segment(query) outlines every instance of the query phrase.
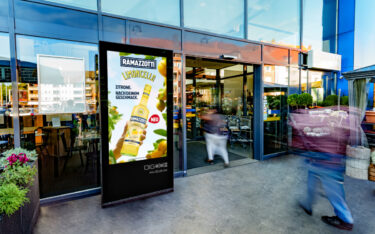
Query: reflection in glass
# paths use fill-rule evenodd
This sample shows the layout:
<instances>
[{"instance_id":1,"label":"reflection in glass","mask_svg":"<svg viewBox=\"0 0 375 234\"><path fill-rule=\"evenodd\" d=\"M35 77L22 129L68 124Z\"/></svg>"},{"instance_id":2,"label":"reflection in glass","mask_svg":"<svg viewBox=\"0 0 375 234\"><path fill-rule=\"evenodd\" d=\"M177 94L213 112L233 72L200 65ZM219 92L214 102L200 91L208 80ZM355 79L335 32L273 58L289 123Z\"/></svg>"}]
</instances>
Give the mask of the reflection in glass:
<instances>
[{"instance_id":1,"label":"reflection in glass","mask_svg":"<svg viewBox=\"0 0 375 234\"><path fill-rule=\"evenodd\" d=\"M188 1L184 1L184 26L187 27L211 32L221 34L223 34L235 37L244 37L244 16L243 7L244 5L243 0L190 0Z\"/></svg>"},{"instance_id":2,"label":"reflection in glass","mask_svg":"<svg viewBox=\"0 0 375 234\"><path fill-rule=\"evenodd\" d=\"M336 43L335 39L336 35L336 4L337 0L303 0L303 42L303 48L306 52L312 49L328 52L335 53Z\"/></svg>"},{"instance_id":3,"label":"reflection in glass","mask_svg":"<svg viewBox=\"0 0 375 234\"><path fill-rule=\"evenodd\" d=\"M183 171L182 138L182 117L181 113L182 101L182 96L181 80L182 76L181 71L182 70L181 55L179 54L175 54L173 60L174 65L173 70L173 147L174 167L174 171Z\"/></svg>"},{"instance_id":4,"label":"reflection in glass","mask_svg":"<svg viewBox=\"0 0 375 234\"><path fill-rule=\"evenodd\" d=\"M79 41L84 41L93 43L97 43L98 39L98 15L81 11L74 10L66 8L53 6L44 4L36 4L30 1L14 1L15 7L15 24L18 31L28 35L42 35L53 38L60 38Z\"/></svg>"},{"instance_id":5,"label":"reflection in glass","mask_svg":"<svg viewBox=\"0 0 375 234\"><path fill-rule=\"evenodd\" d=\"M188 58L186 62L186 114L187 146L187 165L189 169L205 166L208 165L203 161L207 155L207 137L205 140L205 133L227 135L227 144L226 148L229 156L229 162L236 160L249 158L253 158L253 134L252 127L253 113L252 109L253 105L252 101L253 93L253 67L240 64L198 59L192 58ZM214 131L210 125L210 115L217 117L218 113L224 122L220 129ZM220 156L214 159L214 163L221 162Z\"/></svg>"},{"instance_id":6,"label":"reflection in glass","mask_svg":"<svg viewBox=\"0 0 375 234\"><path fill-rule=\"evenodd\" d=\"M123 16L141 19L165 24L169 24L177 26L181 25L180 24L180 18L179 1L171 0L165 0L161 1L155 0L106 0L101 2L102 6L102 11L105 12Z\"/></svg>"},{"instance_id":7,"label":"reflection in glass","mask_svg":"<svg viewBox=\"0 0 375 234\"><path fill-rule=\"evenodd\" d=\"M305 93L308 92L307 74L307 70L301 70L301 93Z\"/></svg>"},{"instance_id":8,"label":"reflection in glass","mask_svg":"<svg viewBox=\"0 0 375 234\"><path fill-rule=\"evenodd\" d=\"M10 67L10 49L9 38L8 34L4 33L0 33L0 153L13 147L14 143L14 134L12 112L13 103L12 96L11 70Z\"/></svg>"},{"instance_id":9,"label":"reflection in glass","mask_svg":"<svg viewBox=\"0 0 375 234\"><path fill-rule=\"evenodd\" d=\"M287 103L288 87L288 67L269 65L265 65L263 75L264 88L263 107L264 111L263 115L264 123L264 155L275 153L287 151L288 133L287 121L288 109Z\"/></svg>"},{"instance_id":10,"label":"reflection in glass","mask_svg":"<svg viewBox=\"0 0 375 234\"><path fill-rule=\"evenodd\" d=\"M19 102L21 129L21 146L28 149L36 149L39 156L39 172L41 189L40 193L42 198L99 186L99 163L100 147L98 98L97 45L25 36L17 36L17 52L19 63L20 82L19 87ZM65 93L66 95L58 95L54 90L51 94L51 102L58 104L67 101L71 102L73 108L78 100L75 96L78 90L68 90L64 88L71 77L70 70L59 59L63 58L70 61L77 60L82 61L80 82L84 89L84 111L77 112L65 107L67 113L45 114L40 111L39 104L41 93L49 91L41 88L43 79L54 80L60 77L56 88L62 87L57 93ZM38 55L48 55L55 59L53 63L40 63L37 59ZM56 71L55 73L37 71L38 64L44 69ZM46 76L38 79L38 75Z\"/></svg>"},{"instance_id":11,"label":"reflection in glass","mask_svg":"<svg viewBox=\"0 0 375 234\"><path fill-rule=\"evenodd\" d=\"M290 67L290 73L289 90L289 94L292 94L299 93L299 86L300 82L299 75L299 69L296 67Z\"/></svg>"},{"instance_id":12,"label":"reflection in glass","mask_svg":"<svg viewBox=\"0 0 375 234\"><path fill-rule=\"evenodd\" d=\"M277 0L248 0L248 39L258 41L262 41L294 47L299 47L299 0L285 0L281 1Z\"/></svg>"},{"instance_id":13,"label":"reflection in glass","mask_svg":"<svg viewBox=\"0 0 375 234\"><path fill-rule=\"evenodd\" d=\"M9 12L8 2L7 0L4 0L0 1L0 28L3 27L7 28L8 26L8 10Z\"/></svg>"},{"instance_id":14,"label":"reflection in glass","mask_svg":"<svg viewBox=\"0 0 375 234\"><path fill-rule=\"evenodd\" d=\"M308 74L308 79L309 87L311 94L313 98L313 105L323 101L324 97L323 75L323 72L317 71L309 71Z\"/></svg>"},{"instance_id":15,"label":"reflection in glass","mask_svg":"<svg viewBox=\"0 0 375 234\"><path fill-rule=\"evenodd\" d=\"M355 1L355 17L354 21L355 25L350 27L355 28L354 33L354 69L360 68L373 65L375 63L374 59L375 49L375 28L372 23L375 22L375 16L374 12L375 6L375 1L371 0L362 0L360 1ZM346 66L351 66L350 61L347 61L346 64L349 64ZM344 67L344 60L343 65Z\"/></svg>"},{"instance_id":16,"label":"reflection in glass","mask_svg":"<svg viewBox=\"0 0 375 234\"><path fill-rule=\"evenodd\" d=\"M74 0L45 0L47 1L59 3L69 5L76 7L79 7L88 9L93 10L97 10L97 0L78 0L80 1Z\"/></svg>"}]
</instances>

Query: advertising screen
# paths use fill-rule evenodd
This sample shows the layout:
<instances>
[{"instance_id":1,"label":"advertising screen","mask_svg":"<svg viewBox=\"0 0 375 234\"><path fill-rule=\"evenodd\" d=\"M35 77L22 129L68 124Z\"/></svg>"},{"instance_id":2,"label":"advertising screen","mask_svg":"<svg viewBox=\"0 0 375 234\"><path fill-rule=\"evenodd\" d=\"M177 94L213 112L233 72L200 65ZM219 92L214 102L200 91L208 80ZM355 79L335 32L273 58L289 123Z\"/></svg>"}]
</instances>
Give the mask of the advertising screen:
<instances>
[{"instance_id":1,"label":"advertising screen","mask_svg":"<svg viewBox=\"0 0 375 234\"><path fill-rule=\"evenodd\" d=\"M129 162L164 157L167 155L166 100L167 102L166 77L166 58L163 57L113 51L107 51L108 75L108 123L109 145L109 163L112 164Z\"/></svg>"},{"instance_id":2,"label":"advertising screen","mask_svg":"<svg viewBox=\"0 0 375 234\"><path fill-rule=\"evenodd\" d=\"M101 130L102 206L105 207L120 203L173 191L173 102L173 52L168 50L103 42L99 42L100 68L100 112Z\"/></svg>"}]
</instances>

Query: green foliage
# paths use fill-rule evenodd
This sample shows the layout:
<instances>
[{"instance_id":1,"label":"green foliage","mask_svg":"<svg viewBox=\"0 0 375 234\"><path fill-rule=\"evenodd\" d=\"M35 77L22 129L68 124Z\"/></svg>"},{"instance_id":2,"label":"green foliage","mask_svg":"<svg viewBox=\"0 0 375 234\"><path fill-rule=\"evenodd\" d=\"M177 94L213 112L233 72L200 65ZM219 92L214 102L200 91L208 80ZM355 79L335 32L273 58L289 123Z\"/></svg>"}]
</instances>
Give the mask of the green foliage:
<instances>
[{"instance_id":1,"label":"green foliage","mask_svg":"<svg viewBox=\"0 0 375 234\"><path fill-rule=\"evenodd\" d=\"M5 214L9 216L15 213L20 207L24 205L24 203L29 201L29 200L26 196L28 189L16 187L18 186L10 182L10 184L5 184L1 186L0 187L0 214Z\"/></svg>"},{"instance_id":2,"label":"green foliage","mask_svg":"<svg viewBox=\"0 0 375 234\"><path fill-rule=\"evenodd\" d=\"M35 166L33 167L26 164L22 165L16 164L12 166L7 166L4 171L1 175L0 180L0 184L16 184L16 185L25 187L29 185L32 185L34 177L37 171L36 167Z\"/></svg>"},{"instance_id":3,"label":"green foliage","mask_svg":"<svg viewBox=\"0 0 375 234\"><path fill-rule=\"evenodd\" d=\"M133 53L119 52L119 55L122 56L128 56L132 54Z\"/></svg>"},{"instance_id":4,"label":"green foliage","mask_svg":"<svg viewBox=\"0 0 375 234\"><path fill-rule=\"evenodd\" d=\"M297 106L297 102L299 95L300 94L293 94L289 95L287 99L287 103L292 107L296 107Z\"/></svg>"},{"instance_id":5,"label":"green foliage","mask_svg":"<svg viewBox=\"0 0 375 234\"><path fill-rule=\"evenodd\" d=\"M320 107L324 106L324 101L318 101L317 104L317 106L321 106Z\"/></svg>"},{"instance_id":6,"label":"green foliage","mask_svg":"<svg viewBox=\"0 0 375 234\"><path fill-rule=\"evenodd\" d=\"M281 105L282 99L284 96L280 95L276 96L267 96L267 101L269 109L273 110L277 110L280 109Z\"/></svg>"},{"instance_id":7,"label":"green foliage","mask_svg":"<svg viewBox=\"0 0 375 234\"><path fill-rule=\"evenodd\" d=\"M304 94L300 94L297 99L297 103L299 106L303 106L307 107L312 105L313 100L311 95L308 93L302 93Z\"/></svg>"},{"instance_id":8,"label":"green foliage","mask_svg":"<svg viewBox=\"0 0 375 234\"><path fill-rule=\"evenodd\" d=\"M167 137L167 131L164 129L158 129L154 130L154 133L159 135L162 136Z\"/></svg>"},{"instance_id":9,"label":"green foliage","mask_svg":"<svg viewBox=\"0 0 375 234\"><path fill-rule=\"evenodd\" d=\"M111 141L112 132L114 129L116 124L121 120L122 116L122 114L119 114L119 113L116 106L111 106L111 104L112 103L108 102L108 126L109 136L108 140Z\"/></svg>"},{"instance_id":10,"label":"green foliage","mask_svg":"<svg viewBox=\"0 0 375 234\"><path fill-rule=\"evenodd\" d=\"M349 101L348 96L342 96L340 99L340 105L348 106L349 105Z\"/></svg>"},{"instance_id":11,"label":"green foliage","mask_svg":"<svg viewBox=\"0 0 375 234\"><path fill-rule=\"evenodd\" d=\"M116 159L114 155L113 150L110 150L109 153L109 164L116 164Z\"/></svg>"},{"instance_id":12,"label":"green foliage","mask_svg":"<svg viewBox=\"0 0 375 234\"><path fill-rule=\"evenodd\" d=\"M328 95L324 101L324 106L336 106L338 103L338 96L336 95L329 95L329 97Z\"/></svg>"}]
</instances>

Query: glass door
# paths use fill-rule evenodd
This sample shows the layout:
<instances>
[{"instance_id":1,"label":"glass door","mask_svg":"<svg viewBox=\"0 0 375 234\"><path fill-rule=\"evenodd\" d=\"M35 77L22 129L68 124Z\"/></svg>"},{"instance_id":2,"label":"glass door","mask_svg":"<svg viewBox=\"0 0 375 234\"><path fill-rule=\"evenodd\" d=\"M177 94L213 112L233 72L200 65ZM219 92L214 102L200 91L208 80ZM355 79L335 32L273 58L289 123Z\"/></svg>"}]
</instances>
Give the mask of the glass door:
<instances>
[{"instance_id":1,"label":"glass door","mask_svg":"<svg viewBox=\"0 0 375 234\"><path fill-rule=\"evenodd\" d=\"M187 169L197 168L214 164L223 164L226 160L222 154L228 154L227 160L230 162L241 159L252 158L252 144L253 140L252 123L252 109L253 81L252 77L253 67L240 64L219 61L215 61L189 57L186 61L186 115L187 159ZM217 152L211 152L213 156L213 161L207 162L211 142L206 138L209 134L226 137L224 141L214 147ZM221 149L224 148L226 153L216 149ZM213 123L213 119L218 122Z\"/></svg>"},{"instance_id":2,"label":"glass door","mask_svg":"<svg viewBox=\"0 0 375 234\"><path fill-rule=\"evenodd\" d=\"M264 155L268 155L276 153L285 152L287 149L288 136L287 135L288 131L287 124L288 108L287 104L288 86L288 79L289 73L287 67L270 65L264 65L264 85L263 106L264 114L263 112L264 128Z\"/></svg>"}]
</instances>

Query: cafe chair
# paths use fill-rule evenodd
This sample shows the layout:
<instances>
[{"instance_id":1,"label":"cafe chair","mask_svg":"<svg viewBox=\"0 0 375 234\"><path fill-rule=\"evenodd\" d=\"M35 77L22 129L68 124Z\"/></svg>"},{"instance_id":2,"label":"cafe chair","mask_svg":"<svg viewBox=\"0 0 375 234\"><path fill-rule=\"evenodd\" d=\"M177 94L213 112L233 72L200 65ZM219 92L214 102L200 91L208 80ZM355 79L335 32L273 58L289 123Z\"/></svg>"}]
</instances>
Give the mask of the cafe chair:
<instances>
[{"instance_id":1,"label":"cafe chair","mask_svg":"<svg viewBox=\"0 0 375 234\"><path fill-rule=\"evenodd\" d=\"M83 151L83 146L75 146L75 140L76 140L75 136L71 131L70 138L70 145L67 144L65 136L65 132L62 132L60 135L65 153L67 154L63 156L65 159L64 165L63 168L63 172L65 171L68 161L73 157L73 153L78 151L79 153L81 163L81 167L85 166L84 165L83 160L82 149Z\"/></svg>"},{"instance_id":2,"label":"cafe chair","mask_svg":"<svg viewBox=\"0 0 375 234\"><path fill-rule=\"evenodd\" d=\"M99 143L100 139L94 139L89 142L88 152L85 154L86 158L85 174L87 173L90 166L90 164L93 169L99 159Z\"/></svg>"},{"instance_id":3,"label":"cafe chair","mask_svg":"<svg viewBox=\"0 0 375 234\"><path fill-rule=\"evenodd\" d=\"M43 131L43 127L39 127L35 130L36 134L35 136L41 136L42 138L42 143L36 144L35 148L40 152L41 159L42 158L44 157L42 156L46 156L50 155L48 149L47 144L48 146L49 132L47 131Z\"/></svg>"}]
</instances>

